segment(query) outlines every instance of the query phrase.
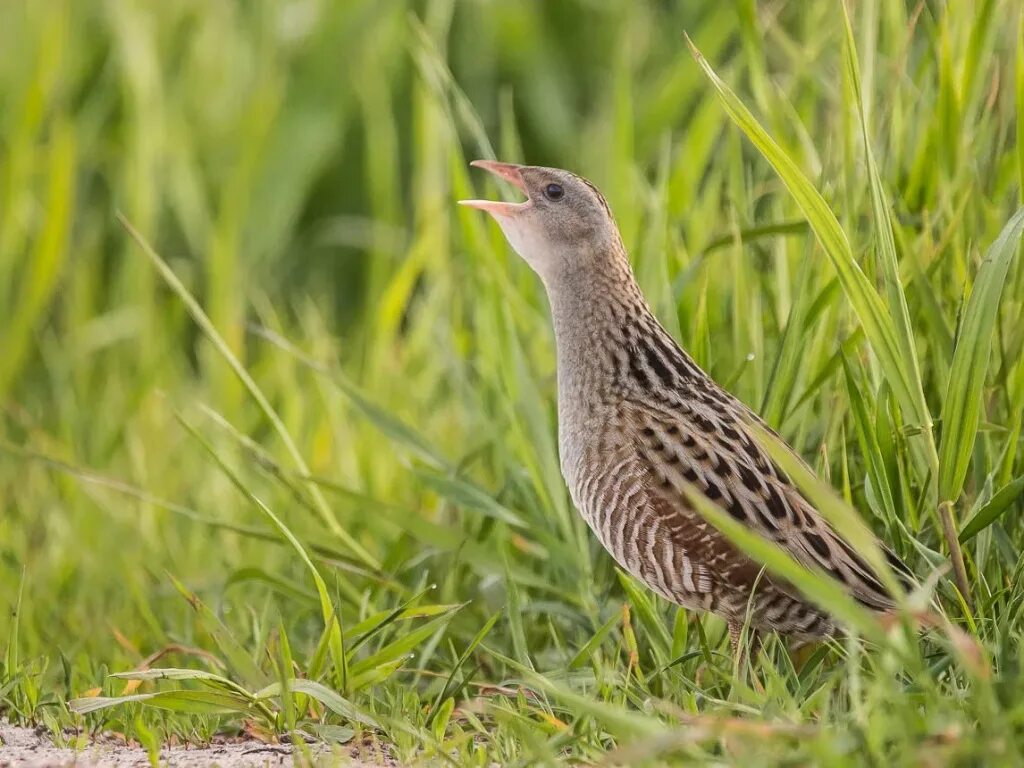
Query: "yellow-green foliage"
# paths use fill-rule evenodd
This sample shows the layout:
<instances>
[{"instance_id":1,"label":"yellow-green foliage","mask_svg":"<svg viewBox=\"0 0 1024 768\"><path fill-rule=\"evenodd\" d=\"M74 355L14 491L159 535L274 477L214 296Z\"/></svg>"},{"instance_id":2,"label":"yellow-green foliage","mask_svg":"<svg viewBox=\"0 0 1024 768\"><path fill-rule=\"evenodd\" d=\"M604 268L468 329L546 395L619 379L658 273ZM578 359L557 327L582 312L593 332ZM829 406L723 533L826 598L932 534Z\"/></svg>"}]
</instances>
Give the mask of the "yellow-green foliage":
<instances>
[{"instance_id":1,"label":"yellow-green foliage","mask_svg":"<svg viewBox=\"0 0 1024 768\"><path fill-rule=\"evenodd\" d=\"M1019 0L944 2L849 1L849 28L840 0L685 2L570 0L180 0L8 0L0 33L0 716L19 721L120 731L151 746L174 736L195 741L240 724L343 740L359 729L375 729L404 757L476 765L599 760L612 748L622 764L681 760L805 765L1022 763L1022 422L1024 411L1024 272L1019 251L1024 153L1024 7ZM665 325L719 381L765 416L838 493L798 477L838 524L866 541L850 507L913 566L925 587L910 603L931 613L927 632L881 627L827 582L735 530L736 541L834 607L860 633L793 660L771 639L757 664L760 688L734 669L721 622L665 604L617 572L572 508L557 467L552 336L541 286L484 217L453 205L458 198L500 194L466 164L484 156L575 169L607 192L645 291ZM960 541L970 595L960 595L944 566ZM730 520L703 510L729 533Z\"/></svg>"}]
</instances>

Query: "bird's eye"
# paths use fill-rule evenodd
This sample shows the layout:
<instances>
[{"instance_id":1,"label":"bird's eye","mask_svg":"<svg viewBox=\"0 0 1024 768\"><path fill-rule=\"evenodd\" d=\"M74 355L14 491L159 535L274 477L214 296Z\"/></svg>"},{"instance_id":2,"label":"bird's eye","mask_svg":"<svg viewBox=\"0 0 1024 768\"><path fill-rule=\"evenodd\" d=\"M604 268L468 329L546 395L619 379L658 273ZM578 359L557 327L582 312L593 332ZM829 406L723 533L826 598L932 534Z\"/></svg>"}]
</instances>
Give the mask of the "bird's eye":
<instances>
[{"instance_id":1,"label":"bird's eye","mask_svg":"<svg viewBox=\"0 0 1024 768\"><path fill-rule=\"evenodd\" d=\"M562 186L556 183L550 183L544 189L544 194L549 200L554 201L560 200L564 195L564 190Z\"/></svg>"}]
</instances>

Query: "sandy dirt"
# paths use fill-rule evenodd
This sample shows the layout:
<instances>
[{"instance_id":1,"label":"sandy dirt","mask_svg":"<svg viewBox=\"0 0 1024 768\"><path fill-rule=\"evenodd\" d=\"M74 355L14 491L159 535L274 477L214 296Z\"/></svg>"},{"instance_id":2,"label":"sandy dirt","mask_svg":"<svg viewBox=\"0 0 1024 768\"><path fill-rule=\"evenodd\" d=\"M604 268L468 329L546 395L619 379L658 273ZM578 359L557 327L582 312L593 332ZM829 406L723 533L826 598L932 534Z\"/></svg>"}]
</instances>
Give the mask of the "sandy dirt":
<instances>
[{"instance_id":1,"label":"sandy dirt","mask_svg":"<svg viewBox=\"0 0 1024 768\"><path fill-rule=\"evenodd\" d=\"M128 746L113 738L103 738L81 751L54 746L47 731L13 726L0 720L0 768L55 768L67 766L79 768L146 768L151 764L146 751L138 746ZM227 740L202 747L166 747L160 750L159 764L171 768L199 768L203 766L222 766L226 768L257 768L294 765L293 747L284 744L272 745L253 740L247 741ZM398 764L378 745L365 743L357 745L349 744L331 747L311 745L310 750L314 757L314 764L326 766L353 766L357 768L397 768Z\"/></svg>"}]
</instances>

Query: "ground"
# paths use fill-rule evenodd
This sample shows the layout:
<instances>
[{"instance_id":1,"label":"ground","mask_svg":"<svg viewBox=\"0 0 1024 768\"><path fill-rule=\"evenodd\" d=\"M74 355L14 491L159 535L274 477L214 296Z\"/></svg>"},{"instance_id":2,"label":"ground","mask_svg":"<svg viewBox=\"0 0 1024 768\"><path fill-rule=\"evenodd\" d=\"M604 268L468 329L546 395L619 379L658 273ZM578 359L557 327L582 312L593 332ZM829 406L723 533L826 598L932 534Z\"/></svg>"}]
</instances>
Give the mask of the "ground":
<instances>
[{"instance_id":1,"label":"ground","mask_svg":"<svg viewBox=\"0 0 1024 768\"><path fill-rule=\"evenodd\" d=\"M0 724L0 768L54 768L73 765L91 768L125 768L150 766L148 752L139 746L125 744L123 740L110 736L98 739L88 748L82 751L54 746L49 734L43 730L14 726L4 722ZM269 745L255 740L219 740L206 746L166 747L159 754L160 765L170 768L196 768L214 765L230 768L252 768L267 766L289 766L293 764L293 748L286 744ZM398 765L376 745L367 743L327 749L320 747L311 748L318 764L372 768L393 768Z\"/></svg>"}]
</instances>

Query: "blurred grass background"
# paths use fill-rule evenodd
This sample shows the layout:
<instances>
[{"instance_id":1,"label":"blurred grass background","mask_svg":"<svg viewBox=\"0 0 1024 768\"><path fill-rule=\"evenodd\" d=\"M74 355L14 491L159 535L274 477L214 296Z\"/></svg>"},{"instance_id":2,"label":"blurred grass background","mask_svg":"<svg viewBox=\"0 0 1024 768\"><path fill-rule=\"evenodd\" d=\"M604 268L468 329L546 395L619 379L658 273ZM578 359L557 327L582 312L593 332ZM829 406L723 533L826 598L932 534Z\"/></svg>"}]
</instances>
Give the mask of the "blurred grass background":
<instances>
[{"instance_id":1,"label":"blurred grass background","mask_svg":"<svg viewBox=\"0 0 1024 768\"><path fill-rule=\"evenodd\" d=\"M611 201L642 285L663 322L716 379L765 416L924 575L944 559L931 476L912 463L906 419L831 267L785 187L731 121L685 44L684 31L834 208L862 267L881 292L885 276L853 86L843 63L842 7L834 2L535 2L352 0L12 2L0 27L0 607L0 711L15 719L112 728L139 739L204 738L225 723L219 716L166 714L131 705L81 719L63 701L90 691L123 692L107 675L170 648L160 665L203 665L190 649L242 649L265 676L289 646L303 675L328 668L317 649L324 625L308 570L183 423L313 551L346 635L355 626L354 677L328 680L365 710L404 756L449 754L467 763L593 759L622 743L635 763L675 749L695 759L806 762L1020 759L1021 528L1024 268L1012 260L992 330L979 427L963 434L970 470L953 504L958 524L984 512L964 550L976 605L969 611L944 579L939 593L980 649L978 668L938 641L912 653L867 656L856 642L820 653L800 672L779 654L762 695L732 678L717 619L688 616L624 582L573 511L559 475L555 434L553 342L541 287L488 221L452 204L488 181L470 177L467 160L483 156L570 168L592 179ZM850 2L869 132L885 190L925 399L936 419L948 401L958 320L983 254L1020 204L1024 166L1022 10L1017 0L954 3ZM119 211L161 254L279 414L301 462L116 218ZM173 578L201 596L209 616L182 599ZM770 722L750 733L735 718L759 713Z\"/></svg>"}]
</instances>

